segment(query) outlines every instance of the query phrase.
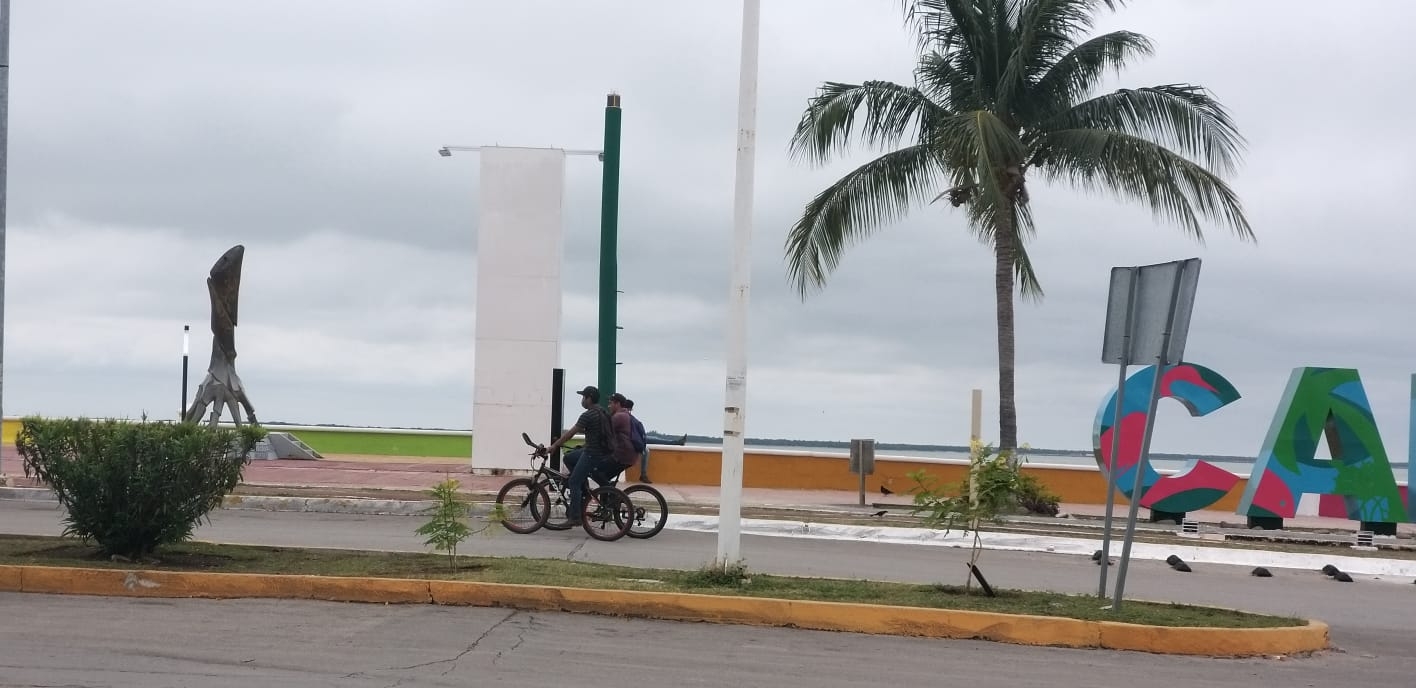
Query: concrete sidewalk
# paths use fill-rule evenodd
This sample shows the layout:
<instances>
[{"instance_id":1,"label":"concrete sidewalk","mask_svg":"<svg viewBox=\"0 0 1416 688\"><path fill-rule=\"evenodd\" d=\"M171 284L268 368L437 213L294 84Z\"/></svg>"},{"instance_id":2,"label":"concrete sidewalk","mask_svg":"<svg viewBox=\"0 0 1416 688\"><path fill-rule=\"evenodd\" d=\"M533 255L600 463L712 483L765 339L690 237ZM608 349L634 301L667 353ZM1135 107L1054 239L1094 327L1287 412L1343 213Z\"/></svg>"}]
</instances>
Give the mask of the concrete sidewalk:
<instances>
[{"instance_id":1,"label":"concrete sidewalk","mask_svg":"<svg viewBox=\"0 0 1416 688\"><path fill-rule=\"evenodd\" d=\"M415 457L384 457L356 455L329 455L322 461L282 460L252 461L244 471L242 492L255 495L267 489L273 492L314 489L342 496L375 496L400 493L399 498L409 498L407 493L424 492L448 477L460 480L463 490L473 494L495 494L509 478L504 476L471 475L467 462ZM912 504L910 495L867 493L862 507L857 491L743 488L742 501L744 508L799 510L806 512L870 513L881 509L905 510ZM716 509L720 492L718 486L653 484L670 503ZM1351 520L1301 516L1285 520L1286 529L1355 532L1358 524ZM20 458L12 445L0 448L0 471L9 477L13 486L39 486L35 481L24 477ZM1187 517L1203 524L1244 527L1245 517L1229 511L1202 511L1189 513ZM1100 518L1105 514L1103 505L1062 504L1062 514L1084 518ZM1397 531L1404 536L1416 536L1416 524L1400 524ZM1119 499L1115 514L1124 519L1127 506ZM631 468L625 476L637 478L637 468ZM1149 515L1145 508L1141 513L1143 519Z\"/></svg>"}]
</instances>

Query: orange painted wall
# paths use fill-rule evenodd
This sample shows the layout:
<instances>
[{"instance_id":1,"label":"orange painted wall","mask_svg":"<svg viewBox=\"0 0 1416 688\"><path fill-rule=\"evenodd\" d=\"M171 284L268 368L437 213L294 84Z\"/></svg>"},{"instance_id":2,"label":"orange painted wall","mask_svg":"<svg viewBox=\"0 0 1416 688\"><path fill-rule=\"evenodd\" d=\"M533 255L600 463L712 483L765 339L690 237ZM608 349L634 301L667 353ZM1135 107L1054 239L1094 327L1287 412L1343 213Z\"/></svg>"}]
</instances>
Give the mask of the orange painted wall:
<instances>
[{"instance_id":1,"label":"orange painted wall","mask_svg":"<svg viewBox=\"0 0 1416 688\"><path fill-rule=\"evenodd\" d=\"M778 452L767 453L748 449L744 455L743 487L752 488L854 490L858 488L858 476L850 472L848 458ZM649 476L658 484L720 485L721 455L718 451L651 445ZM1050 467L1024 464L1024 472L1035 476L1065 503L1084 504L1105 504L1106 486L1100 472L1092 467ZM922 469L946 484L966 480L967 468L963 463L923 462L876 457L874 473L866 477L866 494L878 494L882 485L900 495L905 495L914 484L907 474ZM1217 503L1206 508L1216 510L1236 510L1244 487L1242 482ZM637 477L638 468L634 467L625 472L630 478ZM1117 504L1126 504L1126 500L1118 495Z\"/></svg>"}]
</instances>

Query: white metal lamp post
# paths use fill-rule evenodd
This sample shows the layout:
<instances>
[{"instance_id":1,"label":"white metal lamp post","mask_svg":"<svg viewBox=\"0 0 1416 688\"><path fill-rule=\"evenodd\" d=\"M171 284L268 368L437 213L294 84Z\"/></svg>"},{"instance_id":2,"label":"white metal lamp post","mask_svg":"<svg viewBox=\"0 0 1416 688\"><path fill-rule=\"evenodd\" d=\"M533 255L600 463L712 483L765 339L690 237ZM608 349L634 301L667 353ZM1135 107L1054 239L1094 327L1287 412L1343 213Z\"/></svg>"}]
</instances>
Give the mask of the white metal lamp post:
<instances>
[{"instance_id":1,"label":"white metal lamp post","mask_svg":"<svg viewBox=\"0 0 1416 688\"><path fill-rule=\"evenodd\" d=\"M727 335L723 444L721 466L719 524L717 566L726 569L740 561L740 530L746 399L747 395L746 335L751 276L750 257L754 182L755 138L760 20L760 0L744 0L742 29L734 209L734 235Z\"/></svg>"}]
</instances>

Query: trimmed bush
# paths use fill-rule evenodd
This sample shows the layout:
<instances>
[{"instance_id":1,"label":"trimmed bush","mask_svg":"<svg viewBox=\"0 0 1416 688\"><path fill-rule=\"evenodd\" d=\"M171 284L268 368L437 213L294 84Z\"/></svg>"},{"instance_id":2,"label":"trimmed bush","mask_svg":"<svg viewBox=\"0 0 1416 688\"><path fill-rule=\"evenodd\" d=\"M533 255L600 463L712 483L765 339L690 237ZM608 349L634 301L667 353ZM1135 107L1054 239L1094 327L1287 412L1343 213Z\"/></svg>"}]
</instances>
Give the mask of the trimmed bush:
<instances>
[{"instance_id":1,"label":"trimmed bush","mask_svg":"<svg viewBox=\"0 0 1416 688\"><path fill-rule=\"evenodd\" d=\"M16 442L26 476L37 477L53 489L67 513L64 534L96 542L105 554L138 558L152 553L158 546L187 540L198 524L238 484L250 452L266 432L257 427L226 428L192 423L73 419L49 419L24 417Z\"/></svg>"}]
</instances>

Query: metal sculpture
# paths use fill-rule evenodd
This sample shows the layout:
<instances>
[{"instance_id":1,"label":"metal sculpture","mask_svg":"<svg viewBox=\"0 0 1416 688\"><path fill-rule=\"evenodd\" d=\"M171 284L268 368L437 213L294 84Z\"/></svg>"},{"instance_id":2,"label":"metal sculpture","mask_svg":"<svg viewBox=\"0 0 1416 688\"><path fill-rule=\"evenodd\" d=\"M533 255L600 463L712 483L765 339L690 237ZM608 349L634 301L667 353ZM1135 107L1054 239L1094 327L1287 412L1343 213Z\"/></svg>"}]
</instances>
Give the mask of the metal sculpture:
<instances>
[{"instance_id":1,"label":"metal sculpture","mask_svg":"<svg viewBox=\"0 0 1416 688\"><path fill-rule=\"evenodd\" d=\"M257 424L255 413L235 368L236 351L234 343L234 333L238 320L238 296L244 246L237 245L225 252L211 268L207 282L211 306L211 329L213 336L210 361L207 375L199 387L192 404L186 411L184 420L191 423L200 420L209 405L211 406L210 424L215 425L221 416L223 406L229 409L233 422L239 426L243 422L238 405L244 409L250 424Z\"/></svg>"}]
</instances>

